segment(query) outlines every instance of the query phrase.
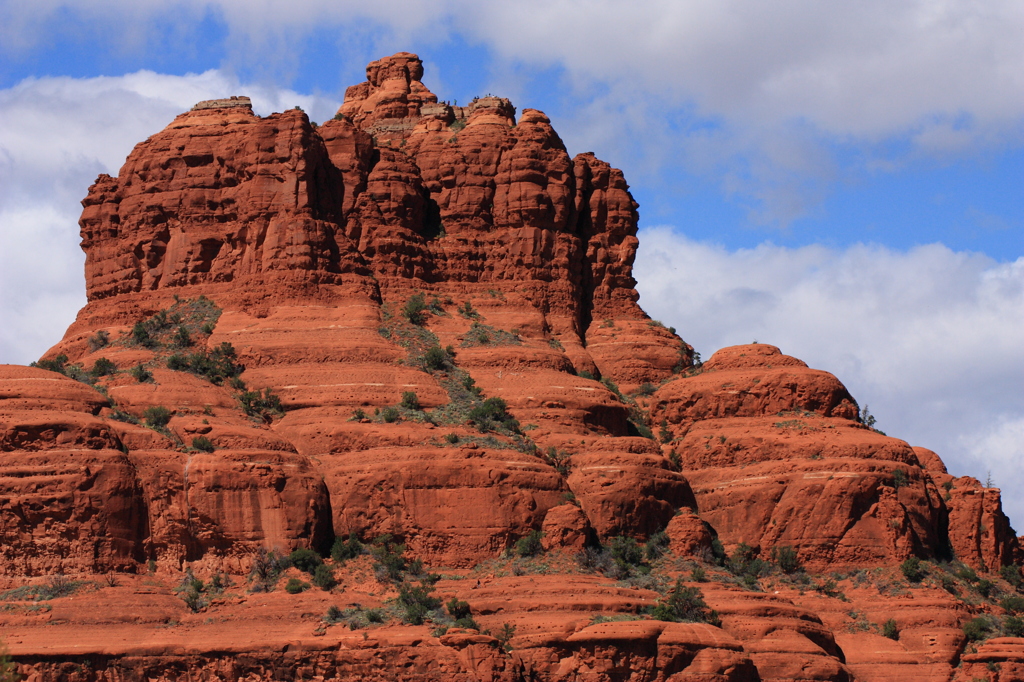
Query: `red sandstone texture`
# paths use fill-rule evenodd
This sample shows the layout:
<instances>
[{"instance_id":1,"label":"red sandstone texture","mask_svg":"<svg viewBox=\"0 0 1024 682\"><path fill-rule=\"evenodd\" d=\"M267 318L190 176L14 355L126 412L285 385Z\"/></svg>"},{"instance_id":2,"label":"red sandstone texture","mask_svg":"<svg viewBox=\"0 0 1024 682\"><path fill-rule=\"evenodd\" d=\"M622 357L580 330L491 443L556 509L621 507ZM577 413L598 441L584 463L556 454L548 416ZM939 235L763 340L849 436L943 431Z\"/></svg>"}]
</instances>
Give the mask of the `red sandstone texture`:
<instances>
[{"instance_id":1,"label":"red sandstone texture","mask_svg":"<svg viewBox=\"0 0 1024 682\"><path fill-rule=\"evenodd\" d=\"M938 456L862 425L856 401L837 379L763 343L724 349L696 368L691 346L640 310L632 276L638 213L622 173L588 153L571 158L544 113L489 96L460 107L441 102L421 83L422 64L414 54L401 53L369 64L366 82L349 88L337 117L317 127L299 109L260 118L243 98L202 103L136 147L116 178L101 175L83 202L81 229L89 303L47 359L67 356L64 374L40 368L0 366L0 577L12 589L63 575L94 581L80 592L38 604L17 591L0 602L5 639L27 679L262 679L669 680L673 681L963 679L998 662L1001 680L1021 679L1023 639L968 643L960 626L982 613L991 614L993 635L1008 616L995 603L1014 589L998 571L1022 558L996 490L948 474ZM389 533L442 576L437 594L469 601L480 630L387 624L356 631L320 623L328 605L387 606L398 595L393 585L372 575L368 556L335 568L342 583L330 592L249 594L244 587L257 550L329 549L335 536L370 539ZM618 580L583 569L571 556L621 535L655 543L664 528L667 554L650 560L651 573ZM644 616L679 579L702 591L719 624L663 622ZM741 580L721 567L720 554L744 549L768 562L787 547L812 574L768 572ZM216 380L168 367L171 355L211 351L229 343L245 372ZM186 569L207 580L219 570L234 575L235 587L193 614L174 591ZM974 581L932 568L923 582L907 583L896 567L912 555L936 562L957 558L994 585L983 599ZM468 415L485 397L501 398L520 427L482 434ZM271 391L282 410L241 410L245 390ZM541 558L514 560L516 542L541 531ZM133 423L156 406L170 411L165 427ZM86 383L74 380L103 358L117 368ZM158 342L140 344L132 327L149 319ZM425 306L416 325L404 311L421 294ZM442 365L427 364L425 351L447 348ZM898 622L898 639L881 636L889 618ZM412 392L420 409L395 407ZM509 642L497 638L505 624L516 628ZM173 341L181 325L194 345Z\"/></svg>"}]
</instances>

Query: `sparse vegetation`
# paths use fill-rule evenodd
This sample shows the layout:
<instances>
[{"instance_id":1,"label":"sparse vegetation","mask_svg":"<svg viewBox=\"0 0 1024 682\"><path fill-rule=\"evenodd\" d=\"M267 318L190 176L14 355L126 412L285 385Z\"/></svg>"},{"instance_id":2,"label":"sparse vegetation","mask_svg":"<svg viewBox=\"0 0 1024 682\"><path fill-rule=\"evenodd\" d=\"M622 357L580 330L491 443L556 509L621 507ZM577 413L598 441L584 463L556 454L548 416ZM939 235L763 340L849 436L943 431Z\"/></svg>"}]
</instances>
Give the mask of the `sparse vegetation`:
<instances>
[{"instance_id":1,"label":"sparse vegetation","mask_svg":"<svg viewBox=\"0 0 1024 682\"><path fill-rule=\"evenodd\" d=\"M144 409L143 418L145 425L155 429L162 429L167 426L171 418L172 414L171 410L163 406L151 406Z\"/></svg>"},{"instance_id":2,"label":"sparse vegetation","mask_svg":"<svg viewBox=\"0 0 1024 682\"><path fill-rule=\"evenodd\" d=\"M885 637L895 641L899 639L899 631L896 620L890 617L882 626L882 635Z\"/></svg>"},{"instance_id":3,"label":"sparse vegetation","mask_svg":"<svg viewBox=\"0 0 1024 682\"><path fill-rule=\"evenodd\" d=\"M249 578L252 583L251 591L256 592L269 592L273 590L281 574L290 564L287 558L279 557L275 552L260 548L253 557L253 564Z\"/></svg>"},{"instance_id":4,"label":"sparse vegetation","mask_svg":"<svg viewBox=\"0 0 1024 682\"><path fill-rule=\"evenodd\" d=\"M92 376L97 378L110 375L116 374L118 370L117 365L112 361L104 357L101 357L96 360L90 372Z\"/></svg>"},{"instance_id":5,"label":"sparse vegetation","mask_svg":"<svg viewBox=\"0 0 1024 682\"><path fill-rule=\"evenodd\" d=\"M776 563L781 571L786 574L792 574L800 570L801 564L796 550L790 546L782 546L772 549L772 561Z\"/></svg>"},{"instance_id":6,"label":"sparse vegetation","mask_svg":"<svg viewBox=\"0 0 1024 682\"><path fill-rule=\"evenodd\" d=\"M525 557L535 556L543 550L541 541L542 533L538 530L533 530L515 543L515 551L518 556Z\"/></svg>"},{"instance_id":7,"label":"sparse vegetation","mask_svg":"<svg viewBox=\"0 0 1024 682\"><path fill-rule=\"evenodd\" d=\"M285 590L290 594L297 594L303 592L311 587L310 583L302 581L298 578L293 577L288 580L285 586Z\"/></svg>"},{"instance_id":8,"label":"sparse vegetation","mask_svg":"<svg viewBox=\"0 0 1024 682\"><path fill-rule=\"evenodd\" d=\"M417 292L410 297L402 309L402 314L412 325L422 326L426 323L429 309L423 293Z\"/></svg>"},{"instance_id":9,"label":"sparse vegetation","mask_svg":"<svg viewBox=\"0 0 1024 682\"><path fill-rule=\"evenodd\" d=\"M204 452L211 453L215 451L215 445L207 436L197 436L192 439L191 444L192 448Z\"/></svg>"},{"instance_id":10,"label":"sparse vegetation","mask_svg":"<svg viewBox=\"0 0 1024 682\"><path fill-rule=\"evenodd\" d=\"M717 612L709 608L704 600L701 590L696 587L684 586L681 579L677 579L675 586L669 594L652 609L651 616L656 620L675 622L703 622L720 627L721 622Z\"/></svg>"},{"instance_id":11,"label":"sparse vegetation","mask_svg":"<svg viewBox=\"0 0 1024 682\"><path fill-rule=\"evenodd\" d=\"M237 363L236 351L230 343L224 342L211 351L201 350L187 355L178 353L171 355L167 360L166 365L171 370L188 372L204 378L217 385L221 385L224 381L238 377L245 369L243 365Z\"/></svg>"},{"instance_id":12,"label":"sparse vegetation","mask_svg":"<svg viewBox=\"0 0 1024 682\"><path fill-rule=\"evenodd\" d=\"M925 577L926 573L925 569L922 564L921 560L915 556L911 556L900 564L900 569L905 578L912 583L919 583Z\"/></svg>"},{"instance_id":13,"label":"sparse vegetation","mask_svg":"<svg viewBox=\"0 0 1024 682\"><path fill-rule=\"evenodd\" d=\"M266 422L270 422L274 416L283 416L284 410L280 398L272 392L272 388L266 387L261 395L260 391L245 391L239 397L240 404L244 412L251 417L257 417Z\"/></svg>"},{"instance_id":14,"label":"sparse vegetation","mask_svg":"<svg viewBox=\"0 0 1024 682\"><path fill-rule=\"evenodd\" d=\"M359 556L363 553L363 546L354 533L350 533L347 540L340 537L336 537L331 550L331 555L335 562L341 563Z\"/></svg>"},{"instance_id":15,"label":"sparse vegetation","mask_svg":"<svg viewBox=\"0 0 1024 682\"><path fill-rule=\"evenodd\" d=\"M110 343L109 334L106 330L100 330L88 339L87 344L90 352L95 352L100 349L105 347Z\"/></svg>"},{"instance_id":16,"label":"sparse vegetation","mask_svg":"<svg viewBox=\"0 0 1024 682\"><path fill-rule=\"evenodd\" d=\"M402 394L400 406L405 409L417 411L422 410L416 393L411 391L407 391Z\"/></svg>"},{"instance_id":17,"label":"sparse vegetation","mask_svg":"<svg viewBox=\"0 0 1024 682\"><path fill-rule=\"evenodd\" d=\"M149 383L153 382L153 374L140 363L130 369L129 374L139 383Z\"/></svg>"}]
</instances>

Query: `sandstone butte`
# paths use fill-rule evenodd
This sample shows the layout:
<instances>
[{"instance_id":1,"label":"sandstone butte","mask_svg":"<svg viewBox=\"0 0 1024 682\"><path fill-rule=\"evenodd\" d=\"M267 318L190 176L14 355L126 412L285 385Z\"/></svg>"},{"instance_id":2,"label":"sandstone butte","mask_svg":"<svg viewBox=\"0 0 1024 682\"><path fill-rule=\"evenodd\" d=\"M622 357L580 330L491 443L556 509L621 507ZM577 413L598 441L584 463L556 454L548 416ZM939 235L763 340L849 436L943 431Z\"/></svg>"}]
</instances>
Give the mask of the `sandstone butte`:
<instances>
[{"instance_id":1,"label":"sandstone butte","mask_svg":"<svg viewBox=\"0 0 1024 682\"><path fill-rule=\"evenodd\" d=\"M101 175L87 193L80 223L89 301L61 341L35 367L0 366L0 637L26 680L610 680L694 682L772 680L1024 680L1019 544L1001 508L1000 491L948 473L938 455L872 429L841 381L763 343L721 349L701 365L689 344L640 310L633 277L638 211L622 173L587 152L571 158L544 113L489 96L460 107L441 102L423 85L420 59L401 53L370 63L366 82L349 88L337 117L318 126L298 109L260 118L243 97L201 103L134 148L117 177ZM342 552L325 564L338 584L291 593L284 585L312 581L307 572L275 562L297 549L329 556L333 545ZM459 604L417 616L400 601L412 584L467 603L470 619L453 623ZM337 539L358 538L369 550L348 559ZM653 619L658 606L683 622Z\"/></svg>"}]
</instances>

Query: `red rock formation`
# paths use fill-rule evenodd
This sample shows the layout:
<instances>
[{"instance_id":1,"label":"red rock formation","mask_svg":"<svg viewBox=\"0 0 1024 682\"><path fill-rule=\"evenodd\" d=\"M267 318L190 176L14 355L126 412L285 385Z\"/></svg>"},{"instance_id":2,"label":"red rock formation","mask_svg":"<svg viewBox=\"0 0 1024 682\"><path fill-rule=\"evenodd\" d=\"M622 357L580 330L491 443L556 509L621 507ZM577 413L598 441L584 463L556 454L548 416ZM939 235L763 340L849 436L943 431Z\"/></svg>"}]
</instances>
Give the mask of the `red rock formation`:
<instances>
[{"instance_id":1,"label":"red rock formation","mask_svg":"<svg viewBox=\"0 0 1024 682\"><path fill-rule=\"evenodd\" d=\"M977 589L958 577L897 589L891 573L908 556L956 558L984 572L1020 560L1018 542L1001 510L999 492L948 474L937 455L861 425L856 402L836 378L762 344L721 350L697 370L691 346L640 310L633 275L638 213L622 173L588 153L571 158L544 113L489 96L459 108L439 101L423 84L419 58L403 52L369 64L366 82L349 88L337 117L317 127L299 110L257 117L245 97L203 102L136 147L116 178L101 175L85 199L81 225L89 303L49 357L55 370L0 366L0 581L13 588L62 573L83 577L117 571L126 585L87 599L57 598L52 615L11 592L0 618L28 679L58 679L89 660L97 679L271 679L558 679L699 681L888 679L887 669L913 679L948 679L961 659L970 671L995 658L1019 666L1015 641L967 652L960 626L975 613L999 608L950 595ZM439 596L469 601L481 630L390 624L356 633L311 623L332 604L394 605L394 586L373 577L368 556L337 567L342 585L299 595L223 593L204 607L221 619L187 611L179 596L185 567L208 579L224 570L243 583L259 549L325 548L350 533L366 541L388 533L440 574ZM744 589L718 564L719 540L729 551L746 541L766 559L788 544L810 570L865 569L890 576L873 587L838 575L853 604L821 577L746 576ZM646 613L691 576L722 624L654 622ZM600 555L601 569L628 582L586 572L571 556L621 534L645 542L650 574ZM542 530L542 557L516 557L516 541ZM881 622L898 609L899 641L881 637ZM188 623L187 633L154 628L169 621Z\"/></svg>"}]
</instances>

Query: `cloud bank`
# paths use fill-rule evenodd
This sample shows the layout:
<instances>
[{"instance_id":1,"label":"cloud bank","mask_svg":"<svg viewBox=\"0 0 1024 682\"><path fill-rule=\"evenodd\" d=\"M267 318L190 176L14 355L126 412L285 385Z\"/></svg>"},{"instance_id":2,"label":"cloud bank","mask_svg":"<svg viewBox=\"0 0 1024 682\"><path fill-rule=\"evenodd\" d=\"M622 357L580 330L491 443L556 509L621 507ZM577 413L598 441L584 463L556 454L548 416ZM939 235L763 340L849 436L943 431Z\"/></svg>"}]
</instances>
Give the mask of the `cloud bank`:
<instances>
[{"instance_id":1,"label":"cloud bank","mask_svg":"<svg viewBox=\"0 0 1024 682\"><path fill-rule=\"evenodd\" d=\"M39 48L62 21L93 27L112 51L129 52L153 44L195 51L193 30L204 21L223 27L224 68L278 69L277 77L295 77L305 39L329 31L337 34L343 61L345 40L372 46L381 54L418 43L438 45L455 36L495 54L494 91L515 92L514 64L530 69L554 69L562 76L560 86L574 102L565 112L572 147L577 141L609 158L634 159L637 170L656 162L714 178L722 190L752 203L752 220L783 225L812 211L832 184L846 175L895 168L920 158L936 161L975 156L980 151L1024 144L1024 6L1017 0L868 0L858 3L811 3L801 0L754 3L737 0L650 0L625 7L613 0L527 0L514 3L481 3L474 0L408 1L309 0L299 3L283 0L41 0L31 5L9 2L0 5L0 35L12 56ZM629 134L605 122L622 120Z\"/></svg>"},{"instance_id":2,"label":"cloud bank","mask_svg":"<svg viewBox=\"0 0 1024 682\"><path fill-rule=\"evenodd\" d=\"M755 341L770 343L816 367L836 374L877 418L879 428L894 436L939 452L952 473L985 479L991 471L993 485L1015 490L1024 489L1024 395L1019 391L1024 375L1024 258L1001 264L983 255L955 252L937 243L902 252L875 245L858 245L839 251L816 246L791 249L765 243L753 249L730 251L716 245L692 241L667 226L642 230L635 272L642 305L649 314L673 326L707 358L716 348ZM1020 525L1024 520L1024 500L1008 495L1003 504Z\"/></svg>"}]
</instances>

